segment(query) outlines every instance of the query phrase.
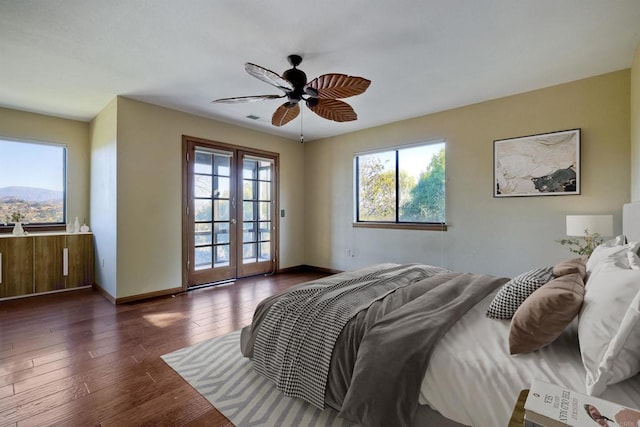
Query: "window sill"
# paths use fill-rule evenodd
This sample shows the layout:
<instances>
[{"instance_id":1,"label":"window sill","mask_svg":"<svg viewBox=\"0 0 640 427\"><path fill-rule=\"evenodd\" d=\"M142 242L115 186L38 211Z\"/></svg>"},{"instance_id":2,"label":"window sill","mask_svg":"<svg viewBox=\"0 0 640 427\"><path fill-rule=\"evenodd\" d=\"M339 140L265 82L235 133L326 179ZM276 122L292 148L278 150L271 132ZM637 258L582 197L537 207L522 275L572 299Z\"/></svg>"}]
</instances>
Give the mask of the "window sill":
<instances>
[{"instance_id":1,"label":"window sill","mask_svg":"<svg viewBox=\"0 0 640 427\"><path fill-rule=\"evenodd\" d=\"M23 229L27 232L49 232L66 231L66 225L52 224L54 225L23 225ZM6 225L0 225L0 234L11 234L13 230L13 224L8 226Z\"/></svg>"},{"instance_id":2,"label":"window sill","mask_svg":"<svg viewBox=\"0 0 640 427\"><path fill-rule=\"evenodd\" d=\"M437 231L447 231L447 224L431 224L409 223L396 223L374 222L355 222L351 224L355 228L368 228L389 229L412 230Z\"/></svg>"}]
</instances>

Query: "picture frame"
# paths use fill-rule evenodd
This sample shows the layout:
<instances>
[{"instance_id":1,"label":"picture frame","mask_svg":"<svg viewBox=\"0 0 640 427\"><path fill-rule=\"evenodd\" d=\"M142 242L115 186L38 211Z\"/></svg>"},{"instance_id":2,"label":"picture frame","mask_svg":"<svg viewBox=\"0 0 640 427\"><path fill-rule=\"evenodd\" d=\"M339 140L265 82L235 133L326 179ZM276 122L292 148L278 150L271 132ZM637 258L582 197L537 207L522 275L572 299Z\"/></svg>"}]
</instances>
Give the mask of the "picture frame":
<instances>
[{"instance_id":1,"label":"picture frame","mask_svg":"<svg viewBox=\"0 0 640 427\"><path fill-rule=\"evenodd\" d=\"M567 130L505 139L494 140L494 198L512 197L580 195L580 128Z\"/></svg>"}]
</instances>

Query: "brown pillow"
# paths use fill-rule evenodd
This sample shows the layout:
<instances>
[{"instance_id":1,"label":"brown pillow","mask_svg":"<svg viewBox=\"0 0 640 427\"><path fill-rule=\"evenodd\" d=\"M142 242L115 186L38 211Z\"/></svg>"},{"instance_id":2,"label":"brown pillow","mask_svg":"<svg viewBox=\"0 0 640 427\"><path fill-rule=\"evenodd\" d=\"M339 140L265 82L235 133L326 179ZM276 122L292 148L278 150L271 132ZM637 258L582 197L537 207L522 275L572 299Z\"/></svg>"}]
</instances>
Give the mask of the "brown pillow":
<instances>
[{"instance_id":1,"label":"brown pillow","mask_svg":"<svg viewBox=\"0 0 640 427\"><path fill-rule=\"evenodd\" d=\"M555 277L559 277L570 274L575 273L579 273L583 280L586 276L586 264L584 260L580 258L576 258L559 263L554 266L552 272Z\"/></svg>"},{"instance_id":2,"label":"brown pillow","mask_svg":"<svg viewBox=\"0 0 640 427\"><path fill-rule=\"evenodd\" d=\"M583 302L585 289L583 279L580 273L570 273L552 280L539 288L528 297L517 310L512 319L509 332L509 346L511 355L525 353L537 350L553 342L571 322L579 312Z\"/></svg>"}]
</instances>

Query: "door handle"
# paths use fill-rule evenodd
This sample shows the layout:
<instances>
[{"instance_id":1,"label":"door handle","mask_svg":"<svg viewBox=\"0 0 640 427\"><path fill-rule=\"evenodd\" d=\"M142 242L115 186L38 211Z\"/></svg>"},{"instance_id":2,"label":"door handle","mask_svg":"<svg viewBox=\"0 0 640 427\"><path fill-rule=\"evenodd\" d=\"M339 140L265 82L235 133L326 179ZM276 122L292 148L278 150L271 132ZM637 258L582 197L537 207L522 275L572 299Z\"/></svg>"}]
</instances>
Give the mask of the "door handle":
<instances>
[{"instance_id":1,"label":"door handle","mask_svg":"<svg viewBox=\"0 0 640 427\"><path fill-rule=\"evenodd\" d=\"M237 222L237 220L235 219L231 219L230 222L232 224L236 224Z\"/></svg>"},{"instance_id":2,"label":"door handle","mask_svg":"<svg viewBox=\"0 0 640 427\"><path fill-rule=\"evenodd\" d=\"M68 276L69 274L69 263L68 254L69 256L68 248L63 248L63 272L62 270L63 276Z\"/></svg>"}]
</instances>

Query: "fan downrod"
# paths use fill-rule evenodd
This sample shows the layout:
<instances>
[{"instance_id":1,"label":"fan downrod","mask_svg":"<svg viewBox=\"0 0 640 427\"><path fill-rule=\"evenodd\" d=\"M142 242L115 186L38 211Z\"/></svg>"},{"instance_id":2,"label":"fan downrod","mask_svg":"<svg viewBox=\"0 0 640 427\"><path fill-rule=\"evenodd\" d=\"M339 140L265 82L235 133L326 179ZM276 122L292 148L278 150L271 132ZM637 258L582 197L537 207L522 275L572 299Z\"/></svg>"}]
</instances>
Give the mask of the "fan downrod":
<instances>
[{"instance_id":1,"label":"fan downrod","mask_svg":"<svg viewBox=\"0 0 640 427\"><path fill-rule=\"evenodd\" d=\"M302 62L302 58L300 55L292 54L287 57L288 62L294 67L297 67Z\"/></svg>"}]
</instances>

